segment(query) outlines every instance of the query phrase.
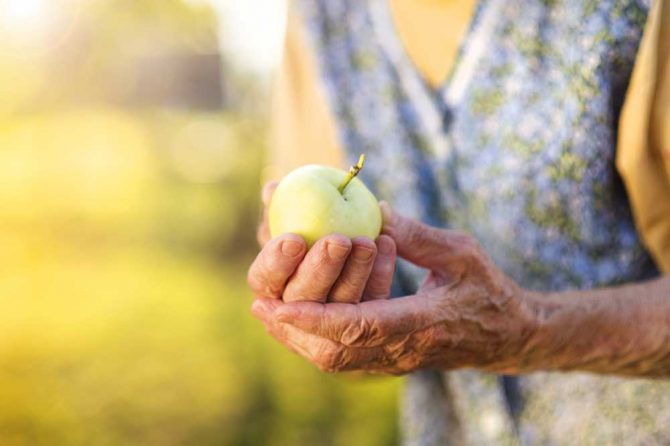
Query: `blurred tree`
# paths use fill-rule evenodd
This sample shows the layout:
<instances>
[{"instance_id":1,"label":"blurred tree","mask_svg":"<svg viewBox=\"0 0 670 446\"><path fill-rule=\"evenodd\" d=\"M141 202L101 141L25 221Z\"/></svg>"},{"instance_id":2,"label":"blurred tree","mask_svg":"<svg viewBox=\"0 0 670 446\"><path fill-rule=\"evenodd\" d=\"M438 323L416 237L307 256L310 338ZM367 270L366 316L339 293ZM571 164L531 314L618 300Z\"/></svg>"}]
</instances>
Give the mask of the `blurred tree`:
<instances>
[{"instance_id":1,"label":"blurred tree","mask_svg":"<svg viewBox=\"0 0 670 446\"><path fill-rule=\"evenodd\" d=\"M36 46L4 45L0 54L0 66L12 72L2 77L13 84L22 77L17 73L40 73L39 81L31 83L31 93L24 95L13 109L20 111L41 110L64 105L100 103L113 104L196 107L217 108L222 105L221 67L223 63L219 57L216 17L209 7L190 5L178 0L143 1L122 0L73 0L71 7L60 9L52 24L54 37ZM18 92L0 89L0 100Z\"/></svg>"},{"instance_id":2,"label":"blurred tree","mask_svg":"<svg viewBox=\"0 0 670 446\"><path fill-rule=\"evenodd\" d=\"M259 212L259 180L266 135L267 86L237 70L232 61L220 61L215 16L205 6L174 0L0 0L0 24L6 5L34 8L18 12L40 15L36 23L49 29L27 44L0 25L0 445L102 445L185 444L222 445L396 445L396 380L353 381L324 375L274 343L251 317L244 273L256 250L254 232ZM228 88L227 108L218 108L221 72Z\"/></svg>"}]
</instances>

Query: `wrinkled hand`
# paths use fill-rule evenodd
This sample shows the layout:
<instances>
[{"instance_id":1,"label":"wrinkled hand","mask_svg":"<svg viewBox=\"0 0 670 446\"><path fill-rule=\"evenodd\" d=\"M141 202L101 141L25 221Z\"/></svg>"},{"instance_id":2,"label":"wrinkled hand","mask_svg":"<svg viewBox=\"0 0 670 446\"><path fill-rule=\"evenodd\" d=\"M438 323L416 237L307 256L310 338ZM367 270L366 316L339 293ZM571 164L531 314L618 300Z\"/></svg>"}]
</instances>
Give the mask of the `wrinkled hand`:
<instances>
[{"instance_id":1,"label":"wrinkled hand","mask_svg":"<svg viewBox=\"0 0 670 446\"><path fill-rule=\"evenodd\" d=\"M524 359L519 355L535 326L534 314L526 298L526 293L500 271L473 238L458 232L433 228L393 213L384 203L384 232L396 242L398 255L428 270L428 274L416 295L393 299L364 301L358 304L282 301L278 293L267 297L257 294L251 309L276 339L325 371L365 370L375 372L399 374L422 368L452 369L470 367L505 373L514 373Z\"/></svg>"},{"instance_id":2,"label":"wrinkled hand","mask_svg":"<svg viewBox=\"0 0 670 446\"><path fill-rule=\"evenodd\" d=\"M382 234L376 241L361 237L351 240L341 235L333 234L318 240L308 252L304 239L294 234L287 234L271 239L268 228L267 215L268 206L277 183L268 183L263 190L262 198L265 206L263 219L257 234L262 249L249 269L248 282L255 298L280 299L284 302L302 301L354 303L378 299L387 299L389 296L396 256L396 247L391 237Z\"/></svg>"}]
</instances>

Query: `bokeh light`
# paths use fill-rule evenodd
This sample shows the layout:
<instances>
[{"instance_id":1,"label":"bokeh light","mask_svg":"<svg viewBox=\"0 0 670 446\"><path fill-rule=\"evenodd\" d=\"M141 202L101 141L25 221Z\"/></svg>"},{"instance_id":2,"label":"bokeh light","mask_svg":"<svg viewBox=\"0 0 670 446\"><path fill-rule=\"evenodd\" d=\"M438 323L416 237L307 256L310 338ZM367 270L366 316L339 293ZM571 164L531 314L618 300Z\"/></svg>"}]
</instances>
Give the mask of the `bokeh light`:
<instances>
[{"instance_id":1,"label":"bokeh light","mask_svg":"<svg viewBox=\"0 0 670 446\"><path fill-rule=\"evenodd\" d=\"M187 180L198 183L212 183L222 180L234 167L236 159L235 142L226 123L212 118L200 118L187 123L178 131L171 144L170 151L173 168ZM237 147L238 151L242 147Z\"/></svg>"},{"instance_id":2,"label":"bokeh light","mask_svg":"<svg viewBox=\"0 0 670 446\"><path fill-rule=\"evenodd\" d=\"M44 34L45 31L49 29L49 18L55 13L52 9L53 5L47 0L3 0L0 4L0 9L1 27L6 35L12 35L17 38L37 38Z\"/></svg>"},{"instance_id":3,"label":"bokeh light","mask_svg":"<svg viewBox=\"0 0 670 446\"><path fill-rule=\"evenodd\" d=\"M0 0L0 445L155 445L300 445L396 444L397 380L327 377L272 341L249 313L250 297L243 279L256 252L255 229L259 216L260 179L267 136L268 87L281 47L286 2L270 0Z\"/></svg>"},{"instance_id":4,"label":"bokeh light","mask_svg":"<svg viewBox=\"0 0 670 446\"><path fill-rule=\"evenodd\" d=\"M278 63L281 53L283 32L286 19L286 0L247 0L243 1L227 0L191 0L198 2L208 1L217 12L222 24L219 36L221 48L234 59L243 69L262 74L266 74Z\"/></svg>"},{"instance_id":5,"label":"bokeh light","mask_svg":"<svg viewBox=\"0 0 670 446\"><path fill-rule=\"evenodd\" d=\"M17 58L29 58L39 56L49 51L54 51L64 40L73 27L78 15L81 0L0 0L0 39L4 43L2 49L6 52L11 52Z\"/></svg>"}]
</instances>

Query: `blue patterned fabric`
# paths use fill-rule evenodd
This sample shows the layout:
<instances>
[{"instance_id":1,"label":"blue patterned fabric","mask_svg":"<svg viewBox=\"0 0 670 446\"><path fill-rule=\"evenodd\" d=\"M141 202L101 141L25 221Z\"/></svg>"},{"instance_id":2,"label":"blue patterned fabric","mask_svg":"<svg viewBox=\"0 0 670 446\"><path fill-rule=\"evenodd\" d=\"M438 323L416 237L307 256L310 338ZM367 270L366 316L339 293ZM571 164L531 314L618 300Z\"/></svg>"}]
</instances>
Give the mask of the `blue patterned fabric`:
<instances>
[{"instance_id":1,"label":"blue patterned fabric","mask_svg":"<svg viewBox=\"0 0 670 446\"><path fill-rule=\"evenodd\" d=\"M526 288L545 291L596 287L645 279L658 274L636 232L625 192L614 166L618 119L649 8L649 2L629 0L488 0L480 2L448 80L440 89L430 90L401 47L386 0L300 0L299 5L342 142L352 164L363 151L369 160L361 174L380 199L388 200L398 211L433 225L465 230L478 239L500 268ZM435 435L435 426L420 420L432 410L412 403L413 387L419 389L431 379L424 374L410 378L406 406L406 441L411 444L456 444L467 440L475 444L525 443L536 444L574 444L575 438L591 443L655 444L661 438L670 445L670 421L655 413L670 407L670 384L580 375L537 374L521 379L504 381L476 372L458 372L444 380L448 402L443 436ZM583 402L604 391L614 407L621 405L619 395L634 390L653 399L617 409L597 410ZM396 292L413 293L423 273L407 264L400 263ZM577 407L590 407L591 412L572 419ZM560 429L572 429L575 436L559 439ZM645 427L636 425L644 417ZM574 411L569 417L560 411Z\"/></svg>"}]
</instances>

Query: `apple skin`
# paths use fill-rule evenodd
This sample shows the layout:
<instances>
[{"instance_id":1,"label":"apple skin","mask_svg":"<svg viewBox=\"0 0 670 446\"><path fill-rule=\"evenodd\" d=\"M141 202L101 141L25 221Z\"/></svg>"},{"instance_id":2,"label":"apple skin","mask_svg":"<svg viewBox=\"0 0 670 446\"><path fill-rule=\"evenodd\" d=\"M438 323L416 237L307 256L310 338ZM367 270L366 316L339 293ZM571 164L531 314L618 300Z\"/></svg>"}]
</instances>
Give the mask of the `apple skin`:
<instances>
[{"instance_id":1,"label":"apple skin","mask_svg":"<svg viewBox=\"0 0 670 446\"><path fill-rule=\"evenodd\" d=\"M319 239L335 232L351 238L364 236L373 240L380 234L382 225L382 216L378 201L361 180L354 177L341 194L337 189L348 174L344 170L318 165L306 165L293 170L281 180L272 197L269 210L269 225L272 238L287 232L302 236L310 248Z\"/></svg>"}]
</instances>

